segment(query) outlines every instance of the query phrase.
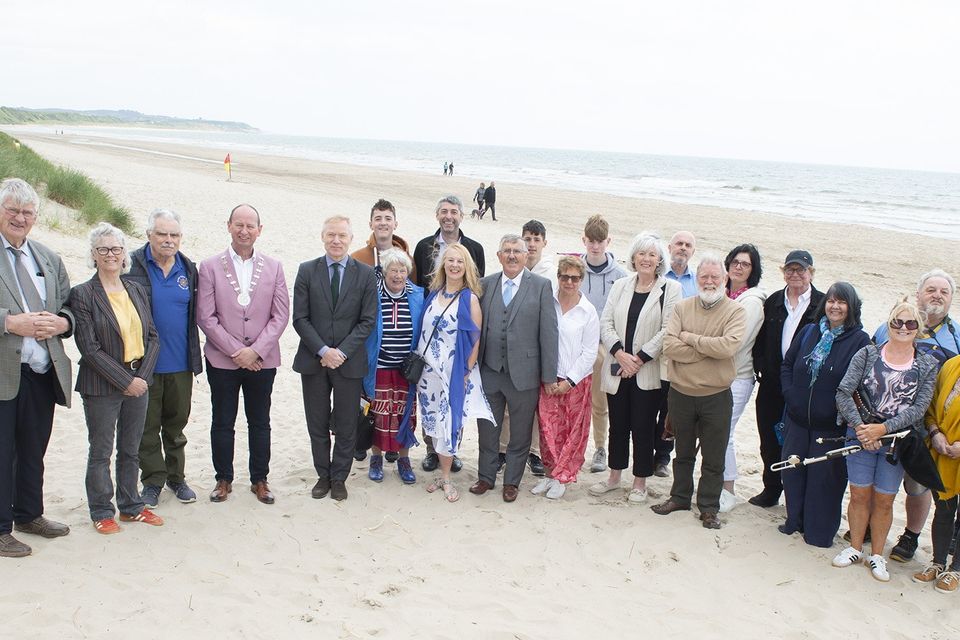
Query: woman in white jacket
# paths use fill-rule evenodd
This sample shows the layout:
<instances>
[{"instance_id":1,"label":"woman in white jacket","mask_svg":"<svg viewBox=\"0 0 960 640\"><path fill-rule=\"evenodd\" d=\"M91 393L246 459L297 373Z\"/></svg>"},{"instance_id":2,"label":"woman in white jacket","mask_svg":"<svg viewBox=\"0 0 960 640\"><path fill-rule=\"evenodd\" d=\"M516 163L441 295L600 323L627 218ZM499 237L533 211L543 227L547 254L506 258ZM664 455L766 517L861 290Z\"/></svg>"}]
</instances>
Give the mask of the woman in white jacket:
<instances>
[{"instance_id":1,"label":"woman in white jacket","mask_svg":"<svg viewBox=\"0 0 960 640\"><path fill-rule=\"evenodd\" d=\"M720 512L728 512L736 506L735 481L738 476L737 470L735 440L735 428L753 391L755 380L752 353L753 346L763 322L763 309L766 293L757 287L762 275L761 259L757 248L752 244L742 244L729 251L724 262L728 275L727 296L742 304L746 313L746 330L743 343L735 355L735 364L738 375L730 387L734 402L728 443L725 458L724 481L720 499Z\"/></svg>"},{"instance_id":2,"label":"woman in white jacket","mask_svg":"<svg viewBox=\"0 0 960 640\"><path fill-rule=\"evenodd\" d=\"M640 503L646 499L646 479L654 473L654 450L656 421L662 394L661 379L666 379L665 370L661 371L662 339L674 306L682 297L680 285L663 277L668 261L664 246L656 235L645 232L635 237L629 253L628 268L635 273L619 280L612 287L600 320L601 340L606 352L601 374L601 385L608 398L610 423L609 434L609 478L590 487L590 493L597 496L620 489L621 472L628 467L631 439L633 447L633 484L628 497L629 502Z\"/></svg>"}]
</instances>

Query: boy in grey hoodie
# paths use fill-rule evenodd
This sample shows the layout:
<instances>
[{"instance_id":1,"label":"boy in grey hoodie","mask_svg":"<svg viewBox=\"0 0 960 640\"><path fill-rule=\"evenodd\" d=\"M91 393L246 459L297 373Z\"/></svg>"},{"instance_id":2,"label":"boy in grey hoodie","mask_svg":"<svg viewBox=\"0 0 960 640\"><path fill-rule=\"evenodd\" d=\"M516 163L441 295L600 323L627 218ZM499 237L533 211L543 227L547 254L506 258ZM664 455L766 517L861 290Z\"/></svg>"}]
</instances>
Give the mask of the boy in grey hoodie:
<instances>
[{"instance_id":1,"label":"boy in grey hoodie","mask_svg":"<svg viewBox=\"0 0 960 640\"><path fill-rule=\"evenodd\" d=\"M602 314L611 287L615 281L627 275L625 269L618 264L613 254L606 250L611 242L608 223L601 215L597 214L590 217L584 227L583 243L586 251L583 257L587 265L585 279L581 282L580 290L595 308L598 316ZM600 370L604 360L603 345L599 344L598 357L595 362L592 383L592 418L594 442L596 450L590 467L591 472L601 472L607 469L606 441L609 427L607 398L600 386L601 377Z\"/></svg>"}]
</instances>

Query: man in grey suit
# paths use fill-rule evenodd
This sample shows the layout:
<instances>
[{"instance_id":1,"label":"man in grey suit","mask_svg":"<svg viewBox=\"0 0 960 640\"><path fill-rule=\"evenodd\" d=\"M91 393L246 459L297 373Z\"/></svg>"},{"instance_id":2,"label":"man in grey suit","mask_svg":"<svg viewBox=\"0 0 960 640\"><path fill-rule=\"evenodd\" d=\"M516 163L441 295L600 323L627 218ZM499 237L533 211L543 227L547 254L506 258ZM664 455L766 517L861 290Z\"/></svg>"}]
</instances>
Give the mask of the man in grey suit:
<instances>
[{"instance_id":1,"label":"man in grey suit","mask_svg":"<svg viewBox=\"0 0 960 640\"><path fill-rule=\"evenodd\" d=\"M11 535L13 529L50 538L67 535L70 528L43 517L43 460L52 430L55 404L69 406L71 395L71 363L63 350L62 339L72 334L73 316L64 306L71 288L65 267L57 254L41 244L26 239L37 218L39 198L33 188L23 180L12 178L0 183L0 236L4 253L0 260L0 557L21 557L29 555L32 549Z\"/></svg>"},{"instance_id":2,"label":"man in grey suit","mask_svg":"<svg viewBox=\"0 0 960 640\"><path fill-rule=\"evenodd\" d=\"M496 424L478 419L479 439L478 481L470 488L471 493L482 495L494 487L497 473L500 431L505 408L509 410L511 430L507 453L502 496L505 503L516 500L519 486L530 451L533 421L539 396L540 383L552 384L557 381L558 341L558 323L550 280L532 273L525 267L527 248L522 238L514 233L503 236L497 255L504 271L482 278L481 306L483 313L479 354L482 381Z\"/></svg>"},{"instance_id":3,"label":"man in grey suit","mask_svg":"<svg viewBox=\"0 0 960 640\"><path fill-rule=\"evenodd\" d=\"M357 434L357 422L363 378L367 372L365 341L375 326L377 310L377 279L373 269L347 255L353 236L350 219L343 216L334 216L323 222L322 233L325 255L300 265L295 284L293 302L293 326L301 339L293 364L293 370L301 374L304 406L314 465L319 478L312 490L312 498L321 499L328 493L337 501L348 498L345 483L351 469ZM331 432L336 436L331 459ZM331 421L331 391L333 396L333 408Z\"/></svg>"}]
</instances>

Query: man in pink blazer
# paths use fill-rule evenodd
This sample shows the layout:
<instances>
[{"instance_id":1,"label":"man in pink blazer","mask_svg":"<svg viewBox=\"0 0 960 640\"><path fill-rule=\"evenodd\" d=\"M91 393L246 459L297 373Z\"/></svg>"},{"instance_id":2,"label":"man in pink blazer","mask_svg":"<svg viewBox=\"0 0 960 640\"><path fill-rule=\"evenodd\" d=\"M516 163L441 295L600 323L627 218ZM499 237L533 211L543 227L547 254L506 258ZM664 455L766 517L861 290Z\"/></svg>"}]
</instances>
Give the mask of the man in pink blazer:
<instances>
[{"instance_id":1,"label":"man in pink blazer","mask_svg":"<svg viewBox=\"0 0 960 640\"><path fill-rule=\"evenodd\" d=\"M239 391L243 390L245 412L248 424L249 468L252 491L262 503L273 504L274 498L267 483L270 455L270 411L272 390L277 368L280 364L279 339L289 320L289 294L280 262L253 249L262 229L258 212L251 205L241 204L232 210L226 226L233 240L227 250L203 261L199 268L197 303L197 323L206 336L204 351L212 405L211 447L217 483L210 495L211 502L223 502L232 490L234 446L234 427L238 411Z\"/></svg>"}]
</instances>

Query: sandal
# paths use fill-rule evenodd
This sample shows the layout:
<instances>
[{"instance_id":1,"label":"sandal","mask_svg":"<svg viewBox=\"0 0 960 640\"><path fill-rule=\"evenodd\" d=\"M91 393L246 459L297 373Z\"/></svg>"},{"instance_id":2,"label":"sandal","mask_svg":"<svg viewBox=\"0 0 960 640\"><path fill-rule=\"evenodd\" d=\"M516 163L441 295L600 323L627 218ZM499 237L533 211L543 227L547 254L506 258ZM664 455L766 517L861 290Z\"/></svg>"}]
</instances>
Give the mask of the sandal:
<instances>
[{"instance_id":1,"label":"sandal","mask_svg":"<svg viewBox=\"0 0 960 640\"><path fill-rule=\"evenodd\" d=\"M446 500L451 503L458 501L460 497L459 491L456 487L451 481L447 480L442 480L442 486Z\"/></svg>"},{"instance_id":2,"label":"sandal","mask_svg":"<svg viewBox=\"0 0 960 640\"><path fill-rule=\"evenodd\" d=\"M443 487L443 479L439 476L435 476L428 485L427 483L426 490L428 493L432 493Z\"/></svg>"},{"instance_id":3,"label":"sandal","mask_svg":"<svg viewBox=\"0 0 960 640\"><path fill-rule=\"evenodd\" d=\"M119 526L114 518L107 518L98 520L93 523L98 533L105 534L110 534L119 533L121 530Z\"/></svg>"}]
</instances>

